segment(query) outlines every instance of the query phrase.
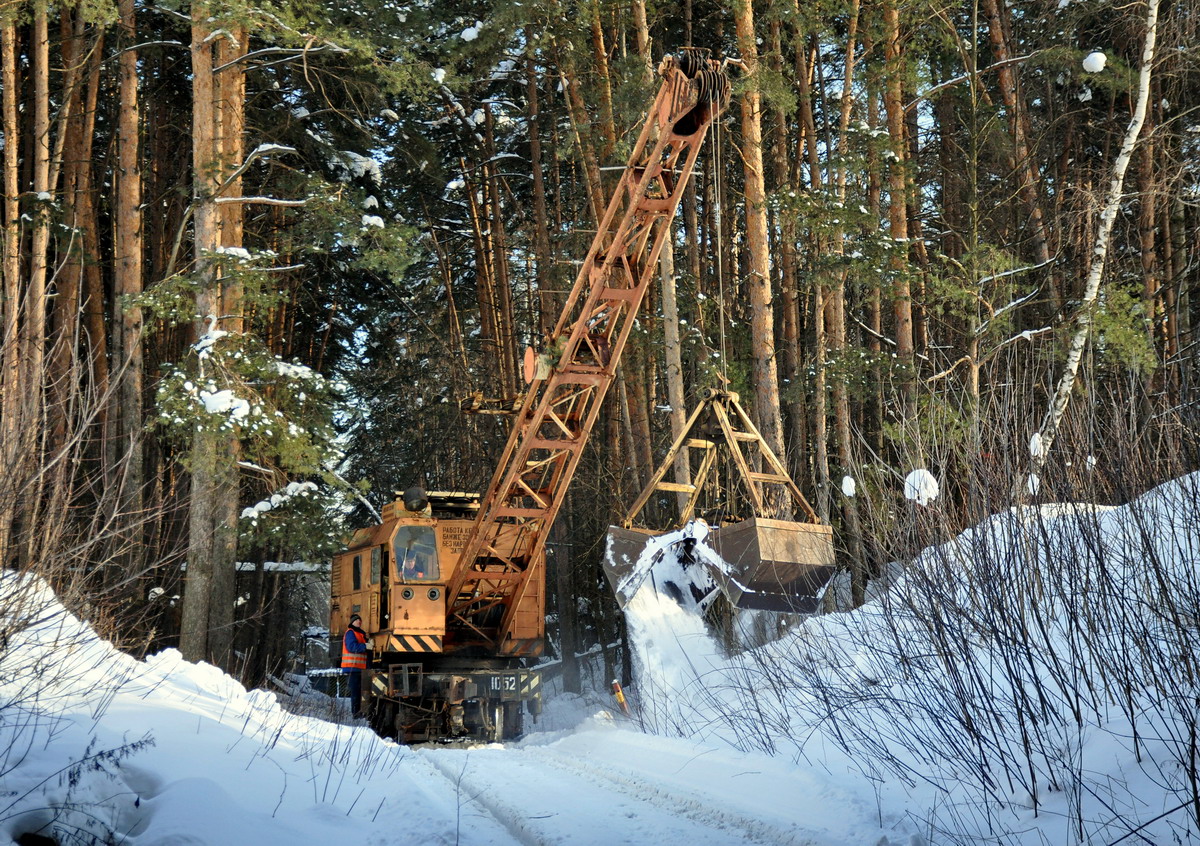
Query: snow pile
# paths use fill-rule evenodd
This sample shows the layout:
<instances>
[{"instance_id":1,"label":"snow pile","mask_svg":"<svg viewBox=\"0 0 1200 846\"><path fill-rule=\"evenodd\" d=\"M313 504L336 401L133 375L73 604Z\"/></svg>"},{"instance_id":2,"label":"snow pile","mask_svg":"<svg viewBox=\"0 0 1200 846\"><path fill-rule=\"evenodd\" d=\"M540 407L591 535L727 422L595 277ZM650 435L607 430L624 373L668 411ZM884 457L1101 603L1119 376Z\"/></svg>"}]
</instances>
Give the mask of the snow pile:
<instances>
[{"instance_id":1,"label":"snow pile","mask_svg":"<svg viewBox=\"0 0 1200 846\"><path fill-rule=\"evenodd\" d=\"M1191 779L1198 769L1188 737L1194 737L1200 677L1194 658L1200 651L1200 570L1200 473L1153 490L1127 506L1048 505L1004 511L942 546L925 550L892 586L855 612L811 618L775 643L725 659L699 621L645 585L626 607L640 674L631 697L652 731L781 755L838 773L855 772L878 787L881 807L909 806L953 843L981 838L1003 843L1116 842L1140 826L1141 842L1193 842L1197 835Z\"/></svg>"},{"instance_id":2,"label":"snow pile","mask_svg":"<svg viewBox=\"0 0 1200 846\"><path fill-rule=\"evenodd\" d=\"M46 585L37 579L8 572L0 574L0 625L8 639L0 658L0 825L0 842L32 831L65 843L191 844L270 843L314 844L339 842L367 835L382 843L389 831L423 831L413 842L453 843L456 830L469 839L473 824L459 822L452 789L431 797L427 784L441 780L430 765L403 748L380 739L364 725L341 725L285 712L271 693L247 690L212 665L186 663L175 649L139 661L119 652L63 608Z\"/></svg>"},{"instance_id":3,"label":"snow pile","mask_svg":"<svg viewBox=\"0 0 1200 846\"><path fill-rule=\"evenodd\" d=\"M380 739L366 728L288 713L265 691L249 691L211 666L186 662L172 649L140 662L113 649L62 606L42 581L8 571L0 575L0 842L34 832L64 843L191 844L507 844L511 843L900 844L983 842L1021 846L1055 843L1188 843L1200 839L1193 815L1197 702L1200 697L1200 473L1163 486L1124 506L1046 505L1003 512L907 563L885 588L868 584L868 603L853 612L809 618L775 641L729 658L698 615L667 596L664 584L685 584L704 545L700 526L650 551L659 558L627 603L630 641L635 651L634 722L612 716L610 705L564 697L548 714L574 713L519 743L460 749L406 749ZM301 691L296 700L330 703Z\"/></svg>"}]
</instances>

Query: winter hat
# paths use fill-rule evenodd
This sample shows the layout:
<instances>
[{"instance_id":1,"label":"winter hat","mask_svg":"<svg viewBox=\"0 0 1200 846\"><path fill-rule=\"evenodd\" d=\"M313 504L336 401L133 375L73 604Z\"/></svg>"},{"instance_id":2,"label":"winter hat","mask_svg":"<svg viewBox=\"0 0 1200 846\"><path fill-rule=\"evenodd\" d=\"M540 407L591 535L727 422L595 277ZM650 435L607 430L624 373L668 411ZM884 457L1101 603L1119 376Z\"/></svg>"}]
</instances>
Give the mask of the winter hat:
<instances>
[{"instance_id":1,"label":"winter hat","mask_svg":"<svg viewBox=\"0 0 1200 846\"><path fill-rule=\"evenodd\" d=\"M355 621L361 622L362 619L360 615L356 613L351 615L350 619L350 623L354 625Z\"/></svg>"}]
</instances>

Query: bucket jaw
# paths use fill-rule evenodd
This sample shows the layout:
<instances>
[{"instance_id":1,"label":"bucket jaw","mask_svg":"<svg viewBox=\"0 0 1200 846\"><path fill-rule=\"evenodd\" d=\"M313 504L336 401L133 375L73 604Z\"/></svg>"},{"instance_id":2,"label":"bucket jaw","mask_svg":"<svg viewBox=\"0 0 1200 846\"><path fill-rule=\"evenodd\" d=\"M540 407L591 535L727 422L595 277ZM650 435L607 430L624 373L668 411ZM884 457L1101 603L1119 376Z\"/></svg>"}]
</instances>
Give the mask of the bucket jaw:
<instances>
[{"instance_id":1,"label":"bucket jaw","mask_svg":"<svg viewBox=\"0 0 1200 846\"><path fill-rule=\"evenodd\" d=\"M665 533L609 526L603 567L620 607L624 608L648 578L657 591L667 594L684 607L704 610L721 590L721 582L729 578L718 555L703 542L709 528L701 521L692 521L681 529Z\"/></svg>"}]
</instances>

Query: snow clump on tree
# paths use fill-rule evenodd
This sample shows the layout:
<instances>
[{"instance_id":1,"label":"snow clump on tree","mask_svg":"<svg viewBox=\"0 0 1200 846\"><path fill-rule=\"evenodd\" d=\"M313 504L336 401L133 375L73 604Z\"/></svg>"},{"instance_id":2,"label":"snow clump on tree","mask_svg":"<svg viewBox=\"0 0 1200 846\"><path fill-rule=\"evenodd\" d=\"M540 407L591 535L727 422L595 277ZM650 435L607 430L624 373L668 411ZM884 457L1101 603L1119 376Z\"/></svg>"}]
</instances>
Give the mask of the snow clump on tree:
<instances>
[{"instance_id":1,"label":"snow clump on tree","mask_svg":"<svg viewBox=\"0 0 1200 846\"><path fill-rule=\"evenodd\" d=\"M914 470L906 477L904 485L904 495L906 499L914 501L922 506L926 506L937 498L940 492L938 483L934 476L926 469L919 468Z\"/></svg>"},{"instance_id":2,"label":"snow clump on tree","mask_svg":"<svg viewBox=\"0 0 1200 846\"><path fill-rule=\"evenodd\" d=\"M1084 70L1089 73L1099 73L1105 68L1107 60L1106 55L1100 51L1093 51L1083 59L1082 64Z\"/></svg>"}]
</instances>

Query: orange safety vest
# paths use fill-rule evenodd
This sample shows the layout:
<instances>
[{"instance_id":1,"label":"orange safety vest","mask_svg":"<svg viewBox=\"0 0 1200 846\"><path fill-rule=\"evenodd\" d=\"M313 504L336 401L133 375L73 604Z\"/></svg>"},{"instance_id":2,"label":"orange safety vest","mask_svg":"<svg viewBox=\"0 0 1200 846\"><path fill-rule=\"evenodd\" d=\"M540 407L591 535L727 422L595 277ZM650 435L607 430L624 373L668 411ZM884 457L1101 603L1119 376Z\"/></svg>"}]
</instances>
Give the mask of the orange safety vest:
<instances>
[{"instance_id":1,"label":"orange safety vest","mask_svg":"<svg viewBox=\"0 0 1200 846\"><path fill-rule=\"evenodd\" d=\"M365 670L367 666L367 654L365 651L361 652L351 652L346 647L346 638L344 634L343 639L343 646L341 666L343 669L358 670ZM352 634L359 643L365 646L366 640L366 635L349 628L346 634Z\"/></svg>"}]
</instances>

